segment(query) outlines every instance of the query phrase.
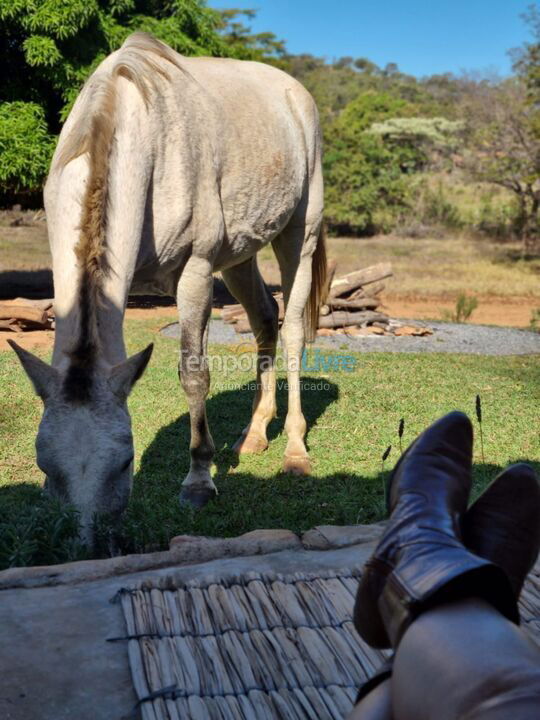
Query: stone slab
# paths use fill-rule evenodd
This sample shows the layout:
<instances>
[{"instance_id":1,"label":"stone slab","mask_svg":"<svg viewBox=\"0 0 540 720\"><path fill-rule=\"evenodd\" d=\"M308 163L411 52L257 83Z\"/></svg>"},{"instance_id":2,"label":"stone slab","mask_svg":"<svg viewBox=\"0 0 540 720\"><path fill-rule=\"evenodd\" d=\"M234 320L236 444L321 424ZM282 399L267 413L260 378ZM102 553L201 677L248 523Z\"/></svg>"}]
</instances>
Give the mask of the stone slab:
<instances>
[{"instance_id":1,"label":"stone slab","mask_svg":"<svg viewBox=\"0 0 540 720\"><path fill-rule=\"evenodd\" d=\"M329 525L317 526L302 534L302 544L306 549L319 550L325 550L336 548L345 547L366 542L371 542L379 538L385 526L385 523L376 523L378 524L364 525L341 526Z\"/></svg>"},{"instance_id":2,"label":"stone slab","mask_svg":"<svg viewBox=\"0 0 540 720\"><path fill-rule=\"evenodd\" d=\"M0 717L6 720L117 720L132 713L136 703L127 658L127 646L124 641L108 642L108 638L124 637L126 631L120 605L112 601L123 587L140 587L148 582L166 585L171 581L178 584L199 580L225 582L250 571L286 574L345 569L361 566L373 551L374 543L368 542L343 548L318 551L304 549L297 537L274 532L269 535L250 537L251 547L260 547L278 547L280 542L290 544L288 548L268 553L239 556L223 556L204 562L157 567L99 577L94 564L85 579L79 567L77 577L72 570L63 575L62 566L50 568L41 577L45 582L17 586L15 574L9 570L12 586L4 584L0 594ZM225 548L232 552L236 538L227 541ZM185 539L176 539L172 548L186 545ZM92 561L98 564L110 561Z\"/></svg>"}]
</instances>

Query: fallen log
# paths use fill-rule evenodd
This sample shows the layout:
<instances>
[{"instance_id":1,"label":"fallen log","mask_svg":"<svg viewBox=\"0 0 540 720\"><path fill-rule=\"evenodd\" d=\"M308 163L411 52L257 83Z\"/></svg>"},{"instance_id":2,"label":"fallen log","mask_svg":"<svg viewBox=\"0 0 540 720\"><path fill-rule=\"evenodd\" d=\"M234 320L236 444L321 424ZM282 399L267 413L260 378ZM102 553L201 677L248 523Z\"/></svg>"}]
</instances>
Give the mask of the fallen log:
<instances>
[{"instance_id":1,"label":"fallen log","mask_svg":"<svg viewBox=\"0 0 540 720\"><path fill-rule=\"evenodd\" d=\"M16 306L33 307L42 310L46 311L50 310L53 306L54 299L32 299L19 297L12 300L2 300L1 305L4 306Z\"/></svg>"},{"instance_id":2,"label":"fallen log","mask_svg":"<svg viewBox=\"0 0 540 720\"><path fill-rule=\"evenodd\" d=\"M354 325L359 326L372 323L376 321L382 321L386 319L386 315L369 310L361 312L349 312L341 310L332 313L326 316L319 316L318 328L335 328Z\"/></svg>"},{"instance_id":3,"label":"fallen log","mask_svg":"<svg viewBox=\"0 0 540 720\"><path fill-rule=\"evenodd\" d=\"M252 332L251 327L247 318L242 319L235 323L233 326L236 332L240 334Z\"/></svg>"},{"instance_id":4,"label":"fallen log","mask_svg":"<svg viewBox=\"0 0 540 720\"><path fill-rule=\"evenodd\" d=\"M234 305L223 306L221 316L224 322L234 322L236 319L246 315L244 308L240 304Z\"/></svg>"},{"instance_id":5,"label":"fallen log","mask_svg":"<svg viewBox=\"0 0 540 720\"><path fill-rule=\"evenodd\" d=\"M0 320L7 320L14 319L18 321L26 321L49 327L48 326L48 316L46 311L41 309L29 306L15 305L6 304L2 302L0 305Z\"/></svg>"},{"instance_id":6,"label":"fallen log","mask_svg":"<svg viewBox=\"0 0 540 720\"><path fill-rule=\"evenodd\" d=\"M342 277L333 280L330 289L329 297L338 297L352 292L365 285L382 280L393 275L390 263L378 263L378 264L350 273Z\"/></svg>"},{"instance_id":7,"label":"fallen log","mask_svg":"<svg viewBox=\"0 0 540 720\"><path fill-rule=\"evenodd\" d=\"M241 321L247 320L247 314L242 305L238 304L234 305L225 305L222 310L221 317L224 322L231 324ZM273 296L278 306L278 319L283 321L284 315L284 301L281 293L278 293Z\"/></svg>"},{"instance_id":8,"label":"fallen log","mask_svg":"<svg viewBox=\"0 0 540 720\"><path fill-rule=\"evenodd\" d=\"M24 329L17 320L12 318L8 320L0 320L0 330L10 330L16 332L22 331Z\"/></svg>"},{"instance_id":9,"label":"fallen log","mask_svg":"<svg viewBox=\"0 0 540 720\"><path fill-rule=\"evenodd\" d=\"M385 286L384 282L378 282L370 284L369 288L360 287L347 296L347 299L351 300L360 298L367 297L369 291L369 297L374 297L380 294L384 290Z\"/></svg>"},{"instance_id":10,"label":"fallen log","mask_svg":"<svg viewBox=\"0 0 540 720\"><path fill-rule=\"evenodd\" d=\"M367 297L365 298L352 299L338 298L330 298L328 302L328 306L330 310L343 309L354 311L355 310L363 310L367 309L374 310L381 304L379 299L375 298ZM320 313L324 315L329 313Z\"/></svg>"}]
</instances>

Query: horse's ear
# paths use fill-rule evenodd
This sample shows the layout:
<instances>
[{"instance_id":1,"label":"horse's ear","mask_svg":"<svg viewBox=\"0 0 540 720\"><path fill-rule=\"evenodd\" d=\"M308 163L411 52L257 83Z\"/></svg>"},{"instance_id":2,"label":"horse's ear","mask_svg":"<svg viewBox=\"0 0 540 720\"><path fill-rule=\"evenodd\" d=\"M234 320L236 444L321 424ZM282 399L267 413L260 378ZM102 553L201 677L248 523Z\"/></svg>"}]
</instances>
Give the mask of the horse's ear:
<instances>
[{"instance_id":1,"label":"horse's ear","mask_svg":"<svg viewBox=\"0 0 540 720\"><path fill-rule=\"evenodd\" d=\"M125 361L115 366L111 369L108 381L110 387L114 394L123 402L126 400L133 386L142 375L150 359L153 349L153 342L142 351L132 356Z\"/></svg>"},{"instance_id":2,"label":"horse's ear","mask_svg":"<svg viewBox=\"0 0 540 720\"><path fill-rule=\"evenodd\" d=\"M23 368L31 381L37 394L45 401L56 391L58 387L59 375L58 371L28 351L24 349L12 340L8 340L9 344L18 356Z\"/></svg>"}]
</instances>

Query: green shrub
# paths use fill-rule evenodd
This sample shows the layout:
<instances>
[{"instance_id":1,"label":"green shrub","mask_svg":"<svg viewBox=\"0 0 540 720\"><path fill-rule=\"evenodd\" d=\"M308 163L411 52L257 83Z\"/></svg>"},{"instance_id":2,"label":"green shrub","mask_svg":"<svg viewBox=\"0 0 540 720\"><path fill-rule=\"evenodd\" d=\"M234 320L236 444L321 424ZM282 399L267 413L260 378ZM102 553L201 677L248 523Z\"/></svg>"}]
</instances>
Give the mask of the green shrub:
<instances>
[{"instance_id":1,"label":"green shrub","mask_svg":"<svg viewBox=\"0 0 540 720\"><path fill-rule=\"evenodd\" d=\"M379 138L365 135L359 138L353 150L348 143L336 139L332 148L328 150L324 157L324 165L326 185L325 212L329 226L342 232L350 232L360 234L370 234L389 231L393 227L400 212L407 206L408 198L407 185L396 159Z\"/></svg>"},{"instance_id":2,"label":"green shrub","mask_svg":"<svg viewBox=\"0 0 540 720\"><path fill-rule=\"evenodd\" d=\"M515 201L509 202L501 202L500 197L492 193L484 193L481 198L480 205L471 223L474 229L483 234L499 239L504 239L510 237L517 232L519 220L519 213L517 205Z\"/></svg>"},{"instance_id":3,"label":"green shrub","mask_svg":"<svg viewBox=\"0 0 540 720\"><path fill-rule=\"evenodd\" d=\"M531 313L531 317L530 322L529 329L534 332L540 333L540 307L536 307L538 308L533 309Z\"/></svg>"},{"instance_id":4,"label":"green shrub","mask_svg":"<svg viewBox=\"0 0 540 720\"><path fill-rule=\"evenodd\" d=\"M460 136L463 130L463 123L459 121L451 121L441 117L394 117L381 122L373 123L368 131L383 138L386 144L402 154L401 166L409 171L422 171L443 158L448 158L449 154L457 150Z\"/></svg>"},{"instance_id":5,"label":"green shrub","mask_svg":"<svg viewBox=\"0 0 540 720\"><path fill-rule=\"evenodd\" d=\"M0 190L5 202L21 191L28 193L39 189L45 177L55 138L85 80L105 57L120 46L129 34L137 30L149 31L184 55L203 55L265 59L272 59L281 47L272 34L230 33L230 21L239 11L229 11L225 19L219 12L206 6L206 0L48 0L0 0L0 46L2 58L2 72L0 76L0 96L3 101L0 117Z\"/></svg>"},{"instance_id":6,"label":"green shrub","mask_svg":"<svg viewBox=\"0 0 540 720\"><path fill-rule=\"evenodd\" d=\"M455 309L453 312L449 311L443 311L442 316L445 321L456 323L464 323L468 321L474 311L478 306L478 301L475 297L466 295L465 293L461 293L457 299Z\"/></svg>"},{"instance_id":7,"label":"green shrub","mask_svg":"<svg viewBox=\"0 0 540 720\"><path fill-rule=\"evenodd\" d=\"M323 158L325 178L325 212L330 229L359 234L370 234L391 230L409 203L408 181L404 169L410 159L410 148L388 145L381 136L367 132L373 123L395 116L414 112L414 107L403 100L384 93L366 92L348 104L335 121L325 128L325 153Z\"/></svg>"},{"instance_id":8,"label":"green shrub","mask_svg":"<svg viewBox=\"0 0 540 720\"><path fill-rule=\"evenodd\" d=\"M36 103L18 101L0 104L0 190L8 190L32 192L40 189L43 178L47 171L54 148L56 139L48 131L43 108Z\"/></svg>"},{"instance_id":9,"label":"green shrub","mask_svg":"<svg viewBox=\"0 0 540 720\"><path fill-rule=\"evenodd\" d=\"M437 188L433 190L426 186L425 192L423 200L424 204L424 211L423 218L425 222L441 225L450 229L458 229L462 227L463 223L458 208L448 200L443 188L442 183L438 183Z\"/></svg>"}]
</instances>

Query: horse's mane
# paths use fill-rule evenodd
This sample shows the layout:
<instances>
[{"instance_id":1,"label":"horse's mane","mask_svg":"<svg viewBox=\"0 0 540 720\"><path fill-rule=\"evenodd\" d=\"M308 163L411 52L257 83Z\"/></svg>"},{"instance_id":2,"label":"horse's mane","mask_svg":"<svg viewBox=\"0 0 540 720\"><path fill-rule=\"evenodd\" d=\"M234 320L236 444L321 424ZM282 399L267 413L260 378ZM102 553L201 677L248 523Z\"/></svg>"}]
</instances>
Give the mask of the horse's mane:
<instances>
[{"instance_id":1,"label":"horse's mane","mask_svg":"<svg viewBox=\"0 0 540 720\"><path fill-rule=\"evenodd\" d=\"M69 399L83 401L89 399L94 365L99 345L96 314L104 277L107 273L106 244L108 205L109 162L115 132L118 95L116 79L121 76L132 82L140 93L148 108L152 92L160 78L170 82L170 77L160 61L165 60L182 71L176 53L148 33L137 32L129 36L120 49L111 70L99 70L88 81L82 91L81 100L86 106L77 123L62 142L54 159L54 168L60 170L71 161L84 154L88 157L89 173L82 203L80 234L75 249L79 270L79 305L80 319L78 337L70 355L71 362L64 388Z\"/></svg>"}]
</instances>

